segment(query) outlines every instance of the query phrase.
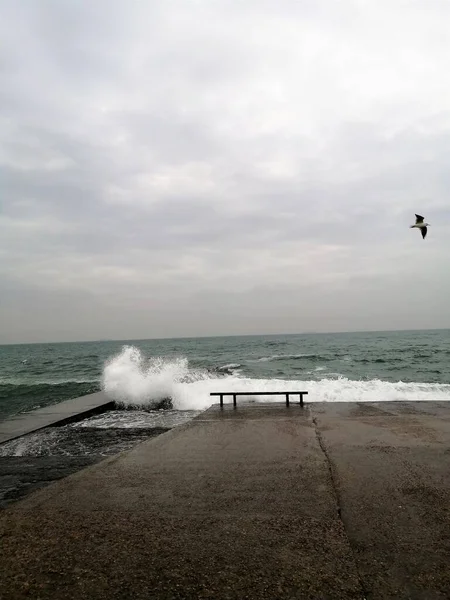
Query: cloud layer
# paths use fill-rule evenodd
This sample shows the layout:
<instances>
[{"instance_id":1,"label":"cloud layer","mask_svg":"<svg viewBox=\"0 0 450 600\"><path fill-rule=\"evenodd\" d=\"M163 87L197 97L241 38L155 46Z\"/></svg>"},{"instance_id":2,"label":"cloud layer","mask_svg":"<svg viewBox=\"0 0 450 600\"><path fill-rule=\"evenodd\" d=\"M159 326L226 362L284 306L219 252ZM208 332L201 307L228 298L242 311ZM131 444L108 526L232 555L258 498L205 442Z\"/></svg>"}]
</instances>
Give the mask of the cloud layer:
<instances>
[{"instance_id":1,"label":"cloud layer","mask_svg":"<svg viewBox=\"0 0 450 600\"><path fill-rule=\"evenodd\" d=\"M369 329L450 327L450 244L449 161L450 151L450 40L447 34L450 5L442 0L319 1L157 0L153 2L41 0L37 2L2 1L0 64L0 342ZM418 211L432 224L424 243L418 231L408 229Z\"/></svg>"}]
</instances>

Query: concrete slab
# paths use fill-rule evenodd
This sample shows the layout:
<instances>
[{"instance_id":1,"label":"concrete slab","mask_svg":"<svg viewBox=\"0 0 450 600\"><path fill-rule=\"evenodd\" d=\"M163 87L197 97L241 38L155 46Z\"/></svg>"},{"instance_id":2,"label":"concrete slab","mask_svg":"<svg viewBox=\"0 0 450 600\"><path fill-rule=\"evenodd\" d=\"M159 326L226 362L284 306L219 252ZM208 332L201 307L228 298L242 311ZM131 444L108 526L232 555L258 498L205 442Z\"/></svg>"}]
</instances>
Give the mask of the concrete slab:
<instances>
[{"instance_id":1,"label":"concrete slab","mask_svg":"<svg viewBox=\"0 0 450 600\"><path fill-rule=\"evenodd\" d=\"M0 551L2 558L0 596L6 600L29 597L85 599L114 598L196 599L291 598L311 599L432 600L447 598L450 587L450 403L397 403L309 404L305 408L264 405L212 408L191 422L45 488L0 513Z\"/></svg>"},{"instance_id":2,"label":"concrete slab","mask_svg":"<svg viewBox=\"0 0 450 600\"><path fill-rule=\"evenodd\" d=\"M450 403L410 402L318 405L311 408L323 448L330 460L342 518L354 553L367 598L429 600L449 597L450 577Z\"/></svg>"},{"instance_id":3,"label":"concrete slab","mask_svg":"<svg viewBox=\"0 0 450 600\"><path fill-rule=\"evenodd\" d=\"M23 448L30 448L29 444L36 444L40 452L29 455L15 455L1 454L5 447L0 445L0 509L12 504L31 493L55 481L78 471L87 466L123 451L128 450L138 443L155 436L164 433L169 429L155 427L151 428L102 428L80 427L67 429L63 432L55 429L46 429L46 435L42 434L35 437L34 441L22 438L15 440L12 444L23 444Z\"/></svg>"},{"instance_id":4,"label":"concrete slab","mask_svg":"<svg viewBox=\"0 0 450 600\"><path fill-rule=\"evenodd\" d=\"M240 408L228 417L214 407L198 419L120 455L102 462L32 495L0 514L0 538L3 572L0 581L0 596L5 600L25 597L86 599L143 598L167 599L214 598L245 599L303 598L361 599L362 593L351 549L338 513L327 460L319 446L307 410L284 410L258 421L252 408Z\"/></svg>"},{"instance_id":5,"label":"concrete slab","mask_svg":"<svg viewBox=\"0 0 450 600\"><path fill-rule=\"evenodd\" d=\"M113 408L114 404L102 391L97 393L88 395L65 401L61 403L38 409L29 413L25 413L4 421L0 421L0 444L49 426L61 425L88 417L89 416L100 413Z\"/></svg>"}]
</instances>

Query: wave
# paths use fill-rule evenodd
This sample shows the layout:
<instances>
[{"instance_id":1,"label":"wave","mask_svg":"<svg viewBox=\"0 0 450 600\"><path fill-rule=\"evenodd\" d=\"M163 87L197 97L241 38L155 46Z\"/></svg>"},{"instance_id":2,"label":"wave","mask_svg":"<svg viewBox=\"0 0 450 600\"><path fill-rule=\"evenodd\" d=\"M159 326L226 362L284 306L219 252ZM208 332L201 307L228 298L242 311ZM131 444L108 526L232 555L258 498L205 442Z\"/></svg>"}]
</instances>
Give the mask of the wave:
<instances>
[{"instance_id":1,"label":"wave","mask_svg":"<svg viewBox=\"0 0 450 600\"><path fill-rule=\"evenodd\" d=\"M121 352L109 360L105 365L102 377L102 388L108 396L124 407L138 406L143 407L160 406L163 401L170 400L174 408L181 409L196 409L195 403L181 397L181 388L206 380L217 381L221 379L218 373L214 374L205 369L190 369L186 358L169 359L162 357L154 357L147 359L138 348L131 346L124 346Z\"/></svg>"},{"instance_id":2,"label":"wave","mask_svg":"<svg viewBox=\"0 0 450 600\"><path fill-rule=\"evenodd\" d=\"M386 359L380 358L375 358L371 359L365 358L358 358L354 359L356 363L367 364L385 364L404 363L406 359L402 358L396 358L391 358Z\"/></svg>"},{"instance_id":3,"label":"wave","mask_svg":"<svg viewBox=\"0 0 450 600\"><path fill-rule=\"evenodd\" d=\"M222 366L216 367L208 368L208 372L212 374L226 375L239 374L240 372L240 368L242 365L238 363L231 363Z\"/></svg>"},{"instance_id":4,"label":"wave","mask_svg":"<svg viewBox=\"0 0 450 600\"><path fill-rule=\"evenodd\" d=\"M210 396L210 392L262 392L261 396L247 397L263 402L279 401L278 397L264 395L264 392L301 390L308 391L307 401L312 402L350 402L385 401L450 400L450 385L445 384L390 382L374 379L366 381L352 380L342 376L335 378L329 377L318 380L257 379L240 377L235 374L220 376L205 369L190 369L187 359L183 358L174 360L161 357L147 359L137 348L126 346L121 353L111 358L105 366L102 379L102 388L109 397L124 407L150 408L160 406L162 401L169 400L173 408L179 410L203 410L216 403L217 399Z\"/></svg>"},{"instance_id":5,"label":"wave","mask_svg":"<svg viewBox=\"0 0 450 600\"><path fill-rule=\"evenodd\" d=\"M274 361L295 360L299 360L307 358L311 359L315 359L326 360L329 358L322 355L311 353L313 354L309 354L279 354L273 355L266 357L262 357L258 359L255 359L255 362L270 362Z\"/></svg>"}]
</instances>

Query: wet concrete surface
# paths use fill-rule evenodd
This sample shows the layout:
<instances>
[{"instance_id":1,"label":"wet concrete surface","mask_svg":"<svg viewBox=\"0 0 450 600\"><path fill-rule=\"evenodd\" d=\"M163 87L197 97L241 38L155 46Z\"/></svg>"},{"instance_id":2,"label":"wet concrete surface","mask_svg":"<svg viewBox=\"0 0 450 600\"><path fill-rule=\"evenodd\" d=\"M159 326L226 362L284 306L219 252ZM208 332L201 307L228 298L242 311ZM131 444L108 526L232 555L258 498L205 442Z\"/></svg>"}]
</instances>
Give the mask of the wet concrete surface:
<instances>
[{"instance_id":1,"label":"wet concrete surface","mask_svg":"<svg viewBox=\"0 0 450 600\"><path fill-rule=\"evenodd\" d=\"M102 429L91 427L53 427L21 438L0 446L0 509L51 483L98 462L109 456L129 449L138 443L167 431L167 428L156 427L151 429L116 428Z\"/></svg>"},{"instance_id":2,"label":"wet concrete surface","mask_svg":"<svg viewBox=\"0 0 450 600\"><path fill-rule=\"evenodd\" d=\"M322 445L330 460L342 518L368 598L425 600L450 598L450 403L411 402L391 403L380 402L367 404L318 405L313 412Z\"/></svg>"},{"instance_id":3,"label":"wet concrete surface","mask_svg":"<svg viewBox=\"0 0 450 600\"><path fill-rule=\"evenodd\" d=\"M45 407L26 413L20 414L14 417L0 422L0 444L4 443L22 436L50 426L67 424L108 410L114 407L114 403L102 392L98 392Z\"/></svg>"},{"instance_id":4,"label":"wet concrete surface","mask_svg":"<svg viewBox=\"0 0 450 600\"><path fill-rule=\"evenodd\" d=\"M65 477L98 461L103 457L93 456L85 456L65 457L57 456L35 457L0 457L0 508L4 508L31 493L53 482Z\"/></svg>"},{"instance_id":5,"label":"wet concrete surface","mask_svg":"<svg viewBox=\"0 0 450 600\"><path fill-rule=\"evenodd\" d=\"M401 599L447 599L450 586L450 404L429 403L308 404L305 408L269 405L239 406L237 410L212 408L193 421L137 446L125 453L108 458L26 497L0 513L0 549L3 572L0 581L0 597L7 599L31 597L48 598L204 598Z\"/></svg>"}]
</instances>

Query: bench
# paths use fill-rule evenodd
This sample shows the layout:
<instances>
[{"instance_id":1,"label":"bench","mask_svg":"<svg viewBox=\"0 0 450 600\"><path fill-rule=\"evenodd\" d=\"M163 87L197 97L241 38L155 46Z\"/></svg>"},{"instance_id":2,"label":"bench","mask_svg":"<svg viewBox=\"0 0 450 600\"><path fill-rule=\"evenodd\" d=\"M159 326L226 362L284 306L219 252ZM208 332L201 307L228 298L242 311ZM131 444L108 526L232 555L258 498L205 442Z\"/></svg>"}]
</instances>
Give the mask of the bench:
<instances>
[{"instance_id":1,"label":"bench","mask_svg":"<svg viewBox=\"0 0 450 600\"><path fill-rule=\"evenodd\" d=\"M210 396L219 396L220 404L220 408L223 409L223 398L226 396L233 396L233 407L236 408L237 404L237 396L243 396L266 395L280 395L285 396L286 400L286 406L289 407L290 403L290 396L299 395L300 397L300 406L303 406L303 396L309 393L306 391L295 391L271 392L265 391L267 392L214 392L210 393Z\"/></svg>"}]
</instances>

